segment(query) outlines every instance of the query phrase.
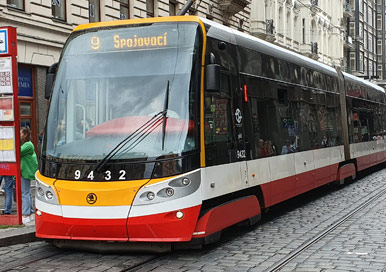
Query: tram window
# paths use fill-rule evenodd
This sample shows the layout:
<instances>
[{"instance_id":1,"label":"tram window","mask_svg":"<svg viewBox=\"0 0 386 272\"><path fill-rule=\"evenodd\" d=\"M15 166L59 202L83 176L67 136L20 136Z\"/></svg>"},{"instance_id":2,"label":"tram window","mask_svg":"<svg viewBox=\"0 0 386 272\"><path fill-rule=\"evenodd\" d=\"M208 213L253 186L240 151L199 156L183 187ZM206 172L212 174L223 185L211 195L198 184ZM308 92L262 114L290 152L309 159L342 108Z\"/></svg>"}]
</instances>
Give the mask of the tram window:
<instances>
[{"instance_id":1,"label":"tram window","mask_svg":"<svg viewBox=\"0 0 386 272\"><path fill-rule=\"evenodd\" d=\"M286 89L280 89L276 90L278 91L278 101L279 103L284 105L288 105L288 93Z\"/></svg>"},{"instance_id":2,"label":"tram window","mask_svg":"<svg viewBox=\"0 0 386 272\"><path fill-rule=\"evenodd\" d=\"M262 58L260 53L246 48L241 47L237 47L239 48L240 57L239 60L239 66L241 70L241 72L247 73L253 75L262 75Z\"/></svg>"},{"instance_id":3,"label":"tram window","mask_svg":"<svg viewBox=\"0 0 386 272\"><path fill-rule=\"evenodd\" d=\"M290 75L289 77L289 72L287 64L287 62L283 60L278 60L279 72L279 79L285 81L289 81Z\"/></svg>"},{"instance_id":4,"label":"tram window","mask_svg":"<svg viewBox=\"0 0 386 272\"><path fill-rule=\"evenodd\" d=\"M301 82L301 69L298 65L290 64L290 71L293 71L293 73L290 73L292 75L293 74L293 78L292 82L298 84L302 83Z\"/></svg>"},{"instance_id":5,"label":"tram window","mask_svg":"<svg viewBox=\"0 0 386 272\"><path fill-rule=\"evenodd\" d=\"M230 92L230 75L222 72L220 76L220 92L227 94L231 93Z\"/></svg>"},{"instance_id":6,"label":"tram window","mask_svg":"<svg viewBox=\"0 0 386 272\"><path fill-rule=\"evenodd\" d=\"M266 55L262 54L262 58L263 68L262 70L263 76L274 79L277 78L279 79L279 71L277 59L273 57Z\"/></svg>"},{"instance_id":7,"label":"tram window","mask_svg":"<svg viewBox=\"0 0 386 272\"><path fill-rule=\"evenodd\" d=\"M206 164L209 166L227 163L232 161L230 152L232 148L232 129L230 107L230 99L212 94L207 94L205 97L204 123L205 139L205 144Z\"/></svg>"},{"instance_id":8,"label":"tram window","mask_svg":"<svg viewBox=\"0 0 386 272\"><path fill-rule=\"evenodd\" d=\"M207 47L207 52L210 52L214 54L216 58L216 62L221 66L221 70L224 71L233 72L236 66L235 54L231 54L232 48L234 51L234 47L230 45L224 50L220 50L218 45L220 41L216 39L210 38L208 38Z\"/></svg>"},{"instance_id":9,"label":"tram window","mask_svg":"<svg viewBox=\"0 0 386 272\"><path fill-rule=\"evenodd\" d=\"M350 138L351 142L362 142L374 140L383 133L382 122L383 117L380 110L378 105L369 101L365 101L357 99L352 99L352 112L351 114L353 122L352 122L350 130Z\"/></svg>"}]
</instances>

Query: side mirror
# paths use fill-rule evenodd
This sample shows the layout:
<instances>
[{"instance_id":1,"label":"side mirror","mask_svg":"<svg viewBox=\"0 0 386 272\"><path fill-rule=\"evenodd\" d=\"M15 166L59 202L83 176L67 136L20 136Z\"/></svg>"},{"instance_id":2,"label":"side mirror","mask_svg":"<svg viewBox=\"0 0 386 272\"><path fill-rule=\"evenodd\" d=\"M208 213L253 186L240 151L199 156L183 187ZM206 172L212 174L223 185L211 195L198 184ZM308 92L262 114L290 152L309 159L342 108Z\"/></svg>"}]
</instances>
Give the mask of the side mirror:
<instances>
[{"instance_id":1,"label":"side mirror","mask_svg":"<svg viewBox=\"0 0 386 272\"><path fill-rule=\"evenodd\" d=\"M212 92L216 92L220 91L220 65L216 64L209 64L206 66L205 75L205 87L206 91Z\"/></svg>"},{"instance_id":2,"label":"side mirror","mask_svg":"<svg viewBox=\"0 0 386 272\"><path fill-rule=\"evenodd\" d=\"M45 91L45 99L49 99L51 95L52 91L52 89L56 74L58 65L58 63L54 63L54 64L50 66L47 72L46 78Z\"/></svg>"}]
</instances>

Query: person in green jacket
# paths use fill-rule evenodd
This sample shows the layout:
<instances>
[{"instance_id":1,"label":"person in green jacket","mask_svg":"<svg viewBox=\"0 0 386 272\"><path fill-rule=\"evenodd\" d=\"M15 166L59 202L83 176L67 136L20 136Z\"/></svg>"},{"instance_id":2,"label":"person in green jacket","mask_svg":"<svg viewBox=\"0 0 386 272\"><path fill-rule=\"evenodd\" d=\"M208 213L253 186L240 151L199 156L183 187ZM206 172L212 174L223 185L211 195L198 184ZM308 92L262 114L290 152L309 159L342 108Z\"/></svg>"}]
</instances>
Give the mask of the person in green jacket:
<instances>
[{"instance_id":1,"label":"person in green jacket","mask_svg":"<svg viewBox=\"0 0 386 272\"><path fill-rule=\"evenodd\" d=\"M20 163L21 171L21 180L22 202L22 207L23 223L27 223L31 221L31 213L34 212L30 187L31 180L35 180L35 174L38 169L38 164L37 157L35 152L33 143L31 141L31 135L29 127L23 127L20 131L20 138L21 150L20 157L21 159Z\"/></svg>"}]
</instances>

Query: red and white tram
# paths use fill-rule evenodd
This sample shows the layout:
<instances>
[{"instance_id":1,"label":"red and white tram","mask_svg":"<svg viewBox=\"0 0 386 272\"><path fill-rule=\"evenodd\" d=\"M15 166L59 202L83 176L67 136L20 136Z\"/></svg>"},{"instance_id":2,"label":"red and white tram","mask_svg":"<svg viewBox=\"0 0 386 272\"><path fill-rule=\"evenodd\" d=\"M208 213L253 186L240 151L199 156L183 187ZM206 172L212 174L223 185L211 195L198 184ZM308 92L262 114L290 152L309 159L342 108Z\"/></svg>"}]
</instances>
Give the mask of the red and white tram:
<instances>
[{"instance_id":1,"label":"red and white tram","mask_svg":"<svg viewBox=\"0 0 386 272\"><path fill-rule=\"evenodd\" d=\"M36 175L36 235L41 238L57 240L123 241L130 242L185 242L197 239L206 243L217 240L223 229L247 219L252 224L259 220L264 209L325 184L355 176L357 172L385 161L385 91L380 87L300 55L208 20L193 16L176 16L95 23L78 26L68 39L59 62L51 67L49 76L53 78L52 92L43 143L40 168Z\"/></svg>"}]
</instances>

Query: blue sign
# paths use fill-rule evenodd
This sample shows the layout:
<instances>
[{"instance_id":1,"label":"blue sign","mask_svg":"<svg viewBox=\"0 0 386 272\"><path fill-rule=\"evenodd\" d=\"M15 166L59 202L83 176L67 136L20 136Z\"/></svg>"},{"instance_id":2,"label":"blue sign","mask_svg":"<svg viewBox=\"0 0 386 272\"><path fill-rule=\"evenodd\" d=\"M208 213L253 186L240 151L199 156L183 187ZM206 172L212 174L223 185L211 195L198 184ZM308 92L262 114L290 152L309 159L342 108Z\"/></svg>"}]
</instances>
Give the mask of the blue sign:
<instances>
[{"instance_id":1,"label":"blue sign","mask_svg":"<svg viewBox=\"0 0 386 272\"><path fill-rule=\"evenodd\" d=\"M8 54L8 33L7 29L0 29L0 54Z\"/></svg>"},{"instance_id":2,"label":"blue sign","mask_svg":"<svg viewBox=\"0 0 386 272\"><path fill-rule=\"evenodd\" d=\"M18 66L18 96L22 96L33 97L33 82L32 78L33 74L32 72L32 68Z\"/></svg>"}]
</instances>

